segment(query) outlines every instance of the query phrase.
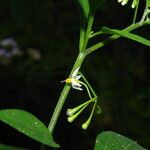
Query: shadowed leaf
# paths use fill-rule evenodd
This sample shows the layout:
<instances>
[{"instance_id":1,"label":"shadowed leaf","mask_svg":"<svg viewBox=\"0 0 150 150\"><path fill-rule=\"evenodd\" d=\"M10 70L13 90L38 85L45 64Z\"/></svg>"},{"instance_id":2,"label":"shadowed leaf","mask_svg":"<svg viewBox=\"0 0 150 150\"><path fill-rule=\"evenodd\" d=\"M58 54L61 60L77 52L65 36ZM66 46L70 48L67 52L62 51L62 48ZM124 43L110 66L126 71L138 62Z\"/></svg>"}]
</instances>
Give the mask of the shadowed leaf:
<instances>
[{"instance_id":1,"label":"shadowed leaf","mask_svg":"<svg viewBox=\"0 0 150 150\"><path fill-rule=\"evenodd\" d=\"M26 149L13 146L2 144L0 144L0 150L28 150L30 149Z\"/></svg>"},{"instance_id":2,"label":"shadowed leaf","mask_svg":"<svg viewBox=\"0 0 150 150\"><path fill-rule=\"evenodd\" d=\"M103 132L98 135L96 141L94 150L147 150L145 149L139 145L134 141L133 141L130 139L114 132L108 131L104 132Z\"/></svg>"},{"instance_id":3,"label":"shadowed leaf","mask_svg":"<svg viewBox=\"0 0 150 150\"><path fill-rule=\"evenodd\" d=\"M17 109L6 109L4 110L0 110L0 120L5 123L9 125L22 133L32 138L37 141L52 147L54 147L58 148L60 146L54 142L51 134L48 129L41 121L31 114L25 111Z\"/></svg>"}]
</instances>

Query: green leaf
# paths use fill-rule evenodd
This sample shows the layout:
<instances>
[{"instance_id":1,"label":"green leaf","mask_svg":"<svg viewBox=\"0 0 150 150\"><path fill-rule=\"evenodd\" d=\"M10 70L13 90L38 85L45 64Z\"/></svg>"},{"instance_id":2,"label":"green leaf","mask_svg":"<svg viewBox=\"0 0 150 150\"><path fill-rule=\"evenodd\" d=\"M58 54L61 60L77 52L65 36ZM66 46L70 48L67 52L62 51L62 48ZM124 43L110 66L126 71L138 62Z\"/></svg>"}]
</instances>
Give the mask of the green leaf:
<instances>
[{"instance_id":1,"label":"green leaf","mask_svg":"<svg viewBox=\"0 0 150 150\"><path fill-rule=\"evenodd\" d=\"M88 18L90 11L90 9L89 0L77 0L81 8L83 14L86 19Z\"/></svg>"},{"instance_id":2,"label":"green leaf","mask_svg":"<svg viewBox=\"0 0 150 150\"><path fill-rule=\"evenodd\" d=\"M103 5L101 4L104 4L105 0L91 0L91 12L94 14L99 7Z\"/></svg>"},{"instance_id":3,"label":"green leaf","mask_svg":"<svg viewBox=\"0 0 150 150\"><path fill-rule=\"evenodd\" d=\"M85 16L86 20L87 19L89 15L94 15L94 14L96 11L106 0L77 0L80 6L84 16Z\"/></svg>"},{"instance_id":4,"label":"green leaf","mask_svg":"<svg viewBox=\"0 0 150 150\"><path fill-rule=\"evenodd\" d=\"M41 121L31 114L25 111L17 109L6 109L4 110L0 110L0 120L5 123L9 125L22 133L32 138L37 141L52 147L54 147L58 148L60 146L54 142L51 134L48 129Z\"/></svg>"},{"instance_id":5,"label":"green leaf","mask_svg":"<svg viewBox=\"0 0 150 150\"><path fill-rule=\"evenodd\" d=\"M86 39L88 38L89 34L90 33L86 33L87 30L91 28L88 28L89 22L91 17L92 19L94 16L94 14L99 6L106 1L104 0L77 0L78 3L81 9L81 25L80 34L79 47L79 51L82 51L84 48L84 42L87 43L84 41L88 41Z\"/></svg>"},{"instance_id":6,"label":"green leaf","mask_svg":"<svg viewBox=\"0 0 150 150\"><path fill-rule=\"evenodd\" d=\"M105 27L103 27L102 30L102 32L110 34L114 34L127 38L135 41L145 45L148 46L150 46L150 40L148 40L142 37L132 33L130 33L124 30L120 30L112 29Z\"/></svg>"},{"instance_id":7,"label":"green leaf","mask_svg":"<svg viewBox=\"0 0 150 150\"><path fill-rule=\"evenodd\" d=\"M27 149L16 147L8 145L2 144L0 144L0 150L27 150Z\"/></svg>"},{"instance_id":8,"label":"green leaf","mask_svg":"<svg viewBox=\"0 0 150 150\"><path fill-rule=\"evenodd\" d=\"M149 7L150 7L150 0L146 0L146 6Z\"/></svg>"},{"instance_id":9,"label":"green leaf","mask_svg":"<svg viewBox=\"0 0 150 150\"><path fill-rule=\"evenodd\" d=\"M103 133L99 134L96 140L95 146L94 150L147 150L145 149L139 145L134 141L133 141L130 139L114 132L108 131L104 132L101 132Z\"/></svg>"}]
</instances>

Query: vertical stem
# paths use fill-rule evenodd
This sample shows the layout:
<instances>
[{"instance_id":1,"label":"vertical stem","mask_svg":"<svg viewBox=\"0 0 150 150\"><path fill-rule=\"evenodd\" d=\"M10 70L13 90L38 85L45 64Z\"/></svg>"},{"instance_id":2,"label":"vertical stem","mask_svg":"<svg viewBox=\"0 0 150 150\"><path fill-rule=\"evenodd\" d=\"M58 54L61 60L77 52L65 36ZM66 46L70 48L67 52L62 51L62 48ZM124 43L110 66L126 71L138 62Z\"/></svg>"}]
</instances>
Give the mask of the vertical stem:
<instances>
[{"instance_id":1,"label":"vertical stem","mask_svg":"<svg viewBox=\"0 0 150 150\"><path fill-rule=\"evenodd\" d=\"M83 48L85 36L85 23L86 25L85 21L86 22L84 17L82 15L81 19L81 23L80 32L79 45L79 51L81 52Z\"/></svg>"},{"instance_id":2,"label":"vertical stem","mask_svg":"<svg viewBox=\"0 0 150 150\"><path fill-rule=\"evenodd\" d=\"M86 31L85 39L83 49L81 50L85 51L89 38L89 36L91 32L92 27L94 18L94 16L89 16L88 23Z\"/></svg>"},{"instance_id":3,"label":"vertical stem","mask_svg":"<svg viewBox=\"0 0 150 150\"><path fill-rule=\"evenodd\" d=\"M135 24L137 15L138 10L139 6L139 0L138 0L135 10L133 21L133 24Z\"/></svg>"},{"instance_id":4,"label":"vertical stem","mask_svg":"<svg viewBox=\"0 0 150 150\"><path fill-rule=\"evenodd\" d=\"M54 129L58 119L63 106L70 90L71 86L66 84L64 87L64 88L60 96L54 111L52 117L48 126L48 128L51 134L53 133ZM72 70L70 74L70 76L71 76L73 72L76 68L80 67L85 57L84 53L80 52L76 60Z\"/></svg>"}]
</instances>

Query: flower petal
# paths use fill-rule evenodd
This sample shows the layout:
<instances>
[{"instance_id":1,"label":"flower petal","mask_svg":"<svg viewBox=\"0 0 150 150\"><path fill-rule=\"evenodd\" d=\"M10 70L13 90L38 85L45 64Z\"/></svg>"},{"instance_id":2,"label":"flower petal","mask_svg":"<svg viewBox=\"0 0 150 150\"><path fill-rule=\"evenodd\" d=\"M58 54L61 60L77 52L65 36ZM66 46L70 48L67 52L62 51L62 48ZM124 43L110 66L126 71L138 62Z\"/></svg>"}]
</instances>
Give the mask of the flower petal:
<instances>
[{"instance_id":1,"label":"flower petal","mask_svg":"<svg viewBox=\"0 0 150 150\"><path fill-rule=\"evenodd\" d=\"M81 84L75 81L73 81L72 84L73 87L74 85L79 87L83 86Z\"/></svg>"},{"instance_id":2,"label":"flower petal","mask_svg":"<svg viewBox=\"0 0 150 150\"><path fill-rule=\"evenodd\" d=\"M75 75L75 79L79 80L81 77L81 75L77 75L76 77Z\"/></svg>"},{"instance_id":3,"label":"flower petal","mask_svg":"<svg viewBox=\"0 0 150 150\"><path fill-rule=\"evenodd\" d=\"M72 75L72 78L74 78L77 74L80 68L81 67L79 67L75 69Z\"/></svg>"},{"instance_id":4,"label":"flower petal","mask_svg":"<svg viewBox=\"0 0 150 150\"><path fill-rule=\"evenodd\" d=\"M72 86L74 89L79 90L84 90L78 86L74 86L76 85Z\"/></svg>"}]
</instances>

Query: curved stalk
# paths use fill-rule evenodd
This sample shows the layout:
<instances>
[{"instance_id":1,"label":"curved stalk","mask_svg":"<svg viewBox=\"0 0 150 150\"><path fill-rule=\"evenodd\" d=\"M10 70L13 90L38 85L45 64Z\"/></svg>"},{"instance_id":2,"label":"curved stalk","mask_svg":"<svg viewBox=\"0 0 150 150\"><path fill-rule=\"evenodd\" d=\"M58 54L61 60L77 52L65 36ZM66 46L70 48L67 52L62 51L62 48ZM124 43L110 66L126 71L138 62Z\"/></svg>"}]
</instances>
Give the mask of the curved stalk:
<instances>
[{"instance_id":1,"label":"curved stalk","mask_svg":"<svg viewBox=\"0 0 150 150\"><path fill-rule=\"evenodd\" d=\"M114 40L118 39L120 36L118 35L113 35L104 40L94 45L89 48L87 48L85 52L86 54L87 55L96 50L100 48L113 41ZM145 25L149 25L150 23L150 21L143 21L145 22L140 23L142 22L139 22L135 24L133 24L123 30L127 31L131 31Z\"/></svg>"},{"instance_id":2,"label":"curved stalk","mask_svg":"<svg viewBox=\"0 0 150 150\"><path fill-rule=\"evenodd\" d=\"M48 126L48 128L51 134L52 134L58 119L63 106L65 102L71 87L71 86L67 84L63 87L65 88L63 89L58 101L52 116L50 122ZM84 53L82 53L80 52L78 56L71 72L69 77L71 77L72 74L76 68L80 67L85 57Z\"/></svg>"},{"instance_id":3,"label":"curved stalk","mask_svg":"<svg viewBox=\"0 0 150 150\"><path fill-rule=\"evenodd\" d=\"M86 89L91 100L92 98L92 97L88 87L84 82L80 81L78 82L80 83L84 86L85 86Z\"/></svg>"}]
</instances>

